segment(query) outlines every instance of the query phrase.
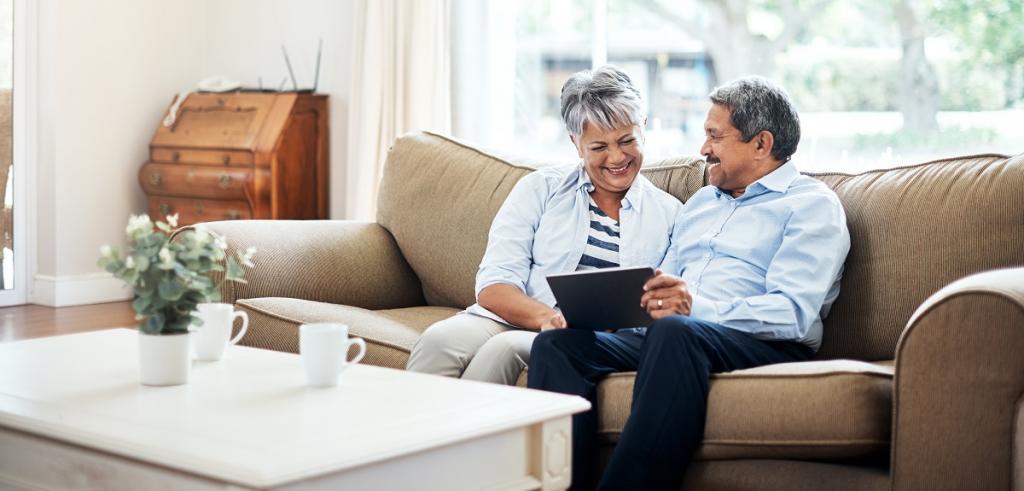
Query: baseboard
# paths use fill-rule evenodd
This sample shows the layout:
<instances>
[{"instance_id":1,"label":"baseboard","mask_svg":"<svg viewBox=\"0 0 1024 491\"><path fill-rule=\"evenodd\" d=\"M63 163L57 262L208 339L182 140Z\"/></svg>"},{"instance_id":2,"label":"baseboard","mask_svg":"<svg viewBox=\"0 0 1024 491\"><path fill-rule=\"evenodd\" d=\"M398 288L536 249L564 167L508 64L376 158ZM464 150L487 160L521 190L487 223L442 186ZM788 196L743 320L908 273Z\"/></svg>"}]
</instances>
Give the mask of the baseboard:
<instances>
[{"instance_id":1,"label":"baseboard","mask_svg":"<svg viewBox=\"0 0 1024 491\"><path fill-rule=\"evenodd\" d=\"M124 286L123 282L107 273L95 273L89 274L57 277L45 275L36 275L33 282L33 286L29 296L30 303L54 307L103 303L127 300L132 298L132 290Z\"/></svg>"}]
</instances>

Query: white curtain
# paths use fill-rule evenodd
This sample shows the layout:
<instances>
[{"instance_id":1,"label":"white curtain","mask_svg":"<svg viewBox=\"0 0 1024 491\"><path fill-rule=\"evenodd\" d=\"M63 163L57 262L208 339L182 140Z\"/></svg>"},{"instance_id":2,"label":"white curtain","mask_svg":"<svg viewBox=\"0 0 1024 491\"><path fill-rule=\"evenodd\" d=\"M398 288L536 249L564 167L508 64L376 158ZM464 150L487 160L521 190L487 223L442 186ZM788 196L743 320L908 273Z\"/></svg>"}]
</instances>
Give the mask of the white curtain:
<instances>
[{"instance_id":1,"label":"white curtain","mask_svg":"<svg viewBox=\"0 0 1024 491\"><path fill-rule=\"evenodd\" d=\"M353 56L347 143L346 178L344 193L346 218L360 220L375 220L378 186L388 149L396 137L411 131L424 130L449 133L451 128L450 33L450 0L356 0L353 12Z\"/></svg>"}]
</instances>

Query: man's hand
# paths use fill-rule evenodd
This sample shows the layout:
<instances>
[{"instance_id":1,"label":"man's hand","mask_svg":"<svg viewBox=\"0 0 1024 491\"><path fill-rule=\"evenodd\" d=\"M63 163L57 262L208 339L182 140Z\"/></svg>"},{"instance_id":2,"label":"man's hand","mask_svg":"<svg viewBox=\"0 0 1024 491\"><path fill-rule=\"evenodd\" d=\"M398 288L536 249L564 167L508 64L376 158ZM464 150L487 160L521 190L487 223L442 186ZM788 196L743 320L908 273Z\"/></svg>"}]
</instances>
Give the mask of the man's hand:
<instances>
[{"instance_id":1,"label":"man's hand","mask_svg":"<svg viewBox=\"0 0 1024 491\"><path fill-rule=\"evenodd\" d=\"M641 299L641 306L645 308L653 319L657 320L672 315L689 315L691 310L692 298L685 283L681 278L663 273L660 269L656 269L654 277L647 281L644 286L645 293Z\"/></svg>"},{"instance_id":2,"label":"man's hand","mask_svg":"<svg viewBox=\"0 0 1024 491\"><path fill-rule=\"evenodd\" d=\"M543 331L555 329L562 329L567 327L567 323L564 317L560 312L556 312L555 314L546 321L542 323L540 330Z\"/></svg>"}]
</instances>

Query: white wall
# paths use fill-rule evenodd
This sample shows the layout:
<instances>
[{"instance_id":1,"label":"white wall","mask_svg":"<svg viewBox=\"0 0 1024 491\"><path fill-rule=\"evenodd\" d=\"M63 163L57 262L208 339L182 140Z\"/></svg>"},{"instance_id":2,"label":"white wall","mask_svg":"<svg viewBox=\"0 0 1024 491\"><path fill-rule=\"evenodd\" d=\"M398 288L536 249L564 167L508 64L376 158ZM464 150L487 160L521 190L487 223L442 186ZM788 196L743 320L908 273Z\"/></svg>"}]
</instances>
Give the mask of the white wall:
<instances>
[{"instance_id":1,"label":"white wall","mask_svg":"<svg viewBox=\"0 0 1024 491\"><path fill-rule=\"evenodd\" d=\"M331 190L341 189L345 148L351 4L326 0L277 1L203 0L148 1L120 0L81 2L70 0L40 0L38 6L38 73L34 74L38 97L35 207L35 258L27 258L35 268L29 302L58 306L128 299L130 293L96 266L99 246L121 243L128 214L145 212L145 199L137 181L137 171L147 157L149 141L174 93L190 88L205 75L222 74L255 86L258 76L279 82L286 71L279 47L285 40L300 84L311 85L317 38L325 40L319 91L331 95ZM333 195L331 211L336 217L342 200Z\"/></svg>"},{"instance_id":2,"label":"white wall","mask_svg":"<svg viewBox=\"0 0 1024 491\"><path fill-rule=\"evenodd\" d=\"M309 89L313 84L318 39L324 41L317 92L329 95L331 160L330 177L331 200L330 213L332 218L344 218L344 163L347 147L347 116L351 66L351 29L352 2L333 0L215 0L209 2L207 40L203 73L209 75L223 75L242 82L246 86L256 87L261 77L264 87L279 87L282 80L287 78L286 88L293 88L281 49L282 44L286 47L299 87Z\"/></svg>"},{"instance_id":3,"label":"white wall","mask_svg":"<svg viewBox=\"0 0 1024 491\"><path fill-rule=\"evenodd\" d=\"M147 158L147 143L174 92L188 85L200 71L206 19L202 0L180 0L173 2L142 2L119 0L89 2L42 0L39 5L38 112L37 209L37 267L30 301L52 305L119 299L127 296L116 280L102 275L96 265L98 247L104 243L120 243L127 215L144 210L144 199L136 178L139 166Z\"/></svg>"}]
</instances>

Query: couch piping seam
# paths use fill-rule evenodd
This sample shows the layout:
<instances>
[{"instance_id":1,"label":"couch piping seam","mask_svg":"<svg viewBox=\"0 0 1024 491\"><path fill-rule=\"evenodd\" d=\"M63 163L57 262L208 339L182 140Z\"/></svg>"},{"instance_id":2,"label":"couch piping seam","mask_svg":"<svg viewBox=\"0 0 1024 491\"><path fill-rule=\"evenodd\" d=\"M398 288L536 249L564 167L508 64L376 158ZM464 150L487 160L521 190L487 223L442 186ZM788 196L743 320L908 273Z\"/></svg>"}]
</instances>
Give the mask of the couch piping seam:
<instances>
[{"instance_id":1,"label":"couch piping seam","mask_svg":"<svg viewBox=\"0 0 1024 491\"><path fill-rule=\"evenodd\" d=\"M872 372L840 371L838 372L799 374L732 374L725 373L713 374L710 378L723 380L732 379L754 379L758 380L773 379L808 378L821 378L839 376L858 376L862 375L886 379L894 379L894 374ZM618 372L607 377L605 379L618 378L624 378L630 376L635 376L636 372L632 371L630 372Z\"/></svg>"},{"instance_id":2,"label":"couch piping seam","mask_svg":"<svg viewBox=\"0 0 1024 491\"><path fill-rule=\"evenodd\" d=\"M806 173L805 175L812 177L840 176L847 177L852 177L879 173L883 173L896 170L920 168L924 166L946 162L951 162L959 160L976 159L991 157L1005 159L1009 159L1013 157L1009 155L994 153L983 153L981 154L975 154L944 158L906 166L900 166L877 169L873 169L858 173L829 172L815 173Z\"/></svg>"},{"instance_id":3,"label":"couch piping seam","mask_svg":"<svg viewBox=\"0 0 1024 491\"><path fill-rule=\"evenodd\" d=\"M243 307L253 310L263 315L280 320L300 324L306 323L305 322L282 315L281 314L271 313L261 308L254 307L250 305L242 304ZM411 353L411 351L391 343L386 342L371 338L367 338L359 336L354 337L359 337L366 342L392 348L407 353Z\"/></svg>"}]
</instances>

